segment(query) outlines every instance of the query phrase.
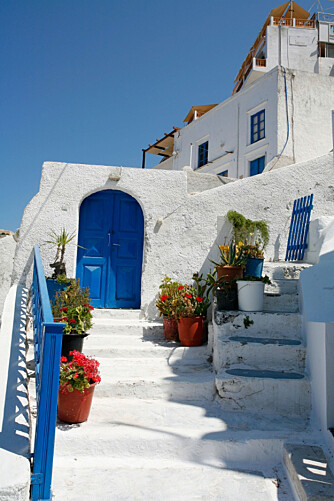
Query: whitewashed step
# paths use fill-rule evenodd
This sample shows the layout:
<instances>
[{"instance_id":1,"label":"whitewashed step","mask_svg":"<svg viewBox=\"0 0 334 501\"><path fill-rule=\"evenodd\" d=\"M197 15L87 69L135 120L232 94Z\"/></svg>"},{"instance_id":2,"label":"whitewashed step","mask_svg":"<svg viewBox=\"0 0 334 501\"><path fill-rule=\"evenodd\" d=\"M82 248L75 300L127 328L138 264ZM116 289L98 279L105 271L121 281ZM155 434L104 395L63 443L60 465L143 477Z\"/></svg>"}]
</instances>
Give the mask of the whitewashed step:
<instances>
[{"instance_id":1,"label":"whitewashed step","mask_svg":"<svg viewBox=\"0 0 334 501\"><path fill-rule=\"evenodd\" d=\"M334 498L334 477L327 460L321 447L304 444L284 444L284 463L289 475L290 480L300 501L332 501Z\"/></svg>"},{"instance_id":2,"label":"whitewashed step","mask_svg":"<svg viewBox=\"0 0 334 501\"><path fill-rule=\"evenodd\" d=\"M228 463L244 467L249 466L249 458L252 457L252 466L261 467L269 461L277 463L281 460L283 442L286 435L281 433L277 434L269 431L263 433L259 431L253 438L249 431L218 431L211 428L199 427L195 421L191 428L187 427L182 428L154 428L148 423L142 427L135 424L129 425L104 423L97 426L90 420L79 426L71 426L61 423L57 424L55 445L57 449L61 451L63 457L77 457L90 456L92 451L96 451L103 456L113 458L127 458L134 457L161 460L159 459L198 462L215 465Z\"/></svg>"},{"instance_id":3,"label":"whitewashed step","mask_svg":"<svg viewBox=\"0 0 334 501\"><path fill-rule=\"evenodd\" d=\"M265 292L270 292L272 293L293 295L294 294L298 294L299 286L299 280L297 279L271 279L271 285L265 285Z\"/></svg>"},{"instance_id":4,"label":"whitewashed step","mask_svg":"<svg viewBox=\"0 0 334 501\"><path fill-rule=\"evenodd\" d=\"M304 374L278 371L255 370L238 368L234 368L219 372L216 377L216 385L218 393L221 398L221 405L227 410L263 412L269 414L278 414L284 416L300 416L308 419L311 407L311 394L309 381Z\"/></svg>"},{"instance_id":5,"label":"whitewashed step","mask_svg":"<svg viewBox=\"0 0 334 501\"><path fill-rule=\"evenodd\" d=\"M216 337L229 338L232 336L246 336L279 339L301 339L301 323L302 321L300 313L281 313L251 312L229 311L219 311L215 310L213 321L214 332ZM246 328L245 324L248 320L254 322Z\"/></svg>"},{"instance_id":6,"label":"whitewashed step","mask_svg":"<svg viewBox=\"0 0 334 501\"><path fill-rule=\"evenodd\" d=\"M116 320L104 319L97 319L93 321L93 326L89 333L94 334L104 334L108 336L115 334L126 334L130 335L135 334L140 334L144 337L150 337L163 336L163 326L162 322L151 322L135 320L115 319Z\"/></svg>"},{"instance_id":7,"label":"whitewashed step","mask_svg":"<svg viewBox=\"0 0 334 501\"><path fill-rule=\"evenodd\" d=\"M179 342L167 341L163 339L149 340L134 336L132 337L119 335L113 337L106 342L105 338L94 336L86 338L84 348L85 355L95 356L98 358L119 358L123 359L146 358L162 358L166 361L168 359L174 363L178 358L186 357L187 353L191 353L192 358L196 353L196 357L201 357L201 362L206 361L208 357L207 346L196 347L196 350L181 346Z\"/></svg>"},{"instance_id":8,"label":"whitewashed step","mask_svg":"<svg viewBox=\"0 0 334 501\"><path fill-rule=\"evenodd\" d=\"M151 398L163 398L177 401L181 399L190 400L205 399L212 400L215 392L214 381L211 365L200 357L196 359L191 355L188 360L178 359L170 362L154 358L129 359L121 360L104 358L100 360L100 369L102 381L97 387L95 391L96 396Z\"/></svg>"},{"instance_id":9,"label":"whitewashed step","mask_svg":"<svg viewBox=\"0 0 334 501\"><path fill-rule=\"evenodd\" d=\"M248 335L242 336L236 335L229 338L218 338L214 344L213 361L214 369L217 371L241 364L256 369L277 369L287 371L294 371L303 372L305 368L305 361L306 351L300 339L287 339L283 338L279 339L254 337Z\"/></svg>"},{"instance_id":10,"label":"whitewashed step","mask_svg":"<svg viewBox=\"0 0 334 501\"><path fill-rule=\"evenodd\" d=\"M65 460L55 465L53 484L53 493L56 501L89 501L93 500L106 501L184 501L188 500L229 501L272 501L277 500L277 488L273 482L274 478L265 475L260 471L254 470L238 471L228 468L224 469L221 465L206 464L202 461L177 461L173 458L166 460L156 458L153 460L137 458L133 459L127 458L123 460L106 458L97 461L95 456ZM285 480L282 486L288 495L292 494ZM94 471L92 475L92 465L94 465ZM284 474L279 476L284 479Z\"/></svg>"},{"instance_id":11,"label":"whitewashed step","mask_svg":"<svg viewBox=\"0 0 334 501\"><path fill-rule=\"evenodd\" d=\"M264 294L264 311L269 312L299 312L299 296L296 294L282 294L284 295L269 292Z\"/></svg>"},{"instance_id":12,"label":"whitewashed step","mask_svg":"<svg viewBox=\"0 0 334 501\"><path fill-rule=\"evenodd\" d=\"M115 309L95 308L93 311L93 318L98 319L117 319L122 320L120 319L131 320L139 320L144 317L140 309Z\"/></svg>"},{"instance_id":13,"label":"whitewashed step","mask_svg":"<svg viewBox=\"0 0 334 501\"><path fill-rule=\"evenodd\" d=\"M280 262L269 262L265 261L263 268L263 276L268 275L270 280L293 279L299 279L300 273L303 270L309 268L311 264L304 263L300 263L290 262L292 263L282 261Z\"/></svg>"}]
</instances>

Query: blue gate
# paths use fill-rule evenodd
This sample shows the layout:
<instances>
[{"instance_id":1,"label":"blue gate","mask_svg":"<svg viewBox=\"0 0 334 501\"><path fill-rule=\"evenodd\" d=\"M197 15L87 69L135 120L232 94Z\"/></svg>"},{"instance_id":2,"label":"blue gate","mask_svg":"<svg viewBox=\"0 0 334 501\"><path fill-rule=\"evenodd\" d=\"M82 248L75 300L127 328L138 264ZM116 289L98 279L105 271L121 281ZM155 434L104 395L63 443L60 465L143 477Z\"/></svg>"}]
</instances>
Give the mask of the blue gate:
<instances>
[{"instance_id":1,"label":"blue gate","mask_svg":"<svg viewBox=\"0 0 334 501\"><path fill-rule=\"evenodd\" d=\"M115 190L106 190L95 193L84 200L80 209L80 216L77 261L77 276L80 280L80 285L89 288L93 307L110 308L140 308L144 223L143 213L140 206L134 198L123 192Z\"/></svg>"},{"instance_id":2,"label":"blue gate","mask_svg":"<svg viewBox=\"0 0 334 501\"><path fill-rule=\"evenodd\" d=\"M285 261L295 261L303 259L305 250L307 246L307 238L309 226L310 215L313 208L313 194L294 200L294 203L291 221L286 254Z\"/></svg>"}]
</instances>

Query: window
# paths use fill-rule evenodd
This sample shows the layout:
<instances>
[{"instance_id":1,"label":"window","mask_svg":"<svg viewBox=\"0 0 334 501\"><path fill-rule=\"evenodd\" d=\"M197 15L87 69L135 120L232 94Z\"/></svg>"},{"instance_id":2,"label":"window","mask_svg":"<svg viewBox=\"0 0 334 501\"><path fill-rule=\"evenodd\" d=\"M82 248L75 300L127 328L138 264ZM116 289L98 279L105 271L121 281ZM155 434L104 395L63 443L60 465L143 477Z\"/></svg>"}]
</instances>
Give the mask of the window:
<instances>
[{"instance_id":1,"label":"window","mask_svg":"<svg viewBox=\"0 0 334 501\"><path fill-rule=\"evenodd\" d=\"M198 146L198 168L208 163L208 141L206 141Z\"/></svg>"},{"instance_id":2,"label":"window","mask_svg":"<svg viewBox=\"0 0 334 501\"><path fill-rule=\"evenodd\" d=\"M228 177L228 170L225 170L221 172L216 175L219 175L223 177Z\"/></svg>"},{"instance_id":3,"label":"window","mask_svg":"<svg viewBox=\"0 0 334 501\"><path fill-rule=\"evenodd\" d=\"M262 156L250 162L250 176L253 176L262 173L264 169L265 165L265 156Z\"/></svg>"},{"instance_id":4,"label":"window","mask_svg":"<svg viewBox=\"0 0 334 501\"><path fill-rule=\"evenodd\" d=\"M329 28L329 32L330 36L334 36L334 25L330 25Z\"/></svg>"},{"instance_id":5,"label":"window","mask_svg":"<svg viewBox=\"0 0 334 501\"><path fill-rule=\"evenodd\" d=\"M264 138L265 136L265 110L261 110L261 111L251 116L251 144L256 142Z\"/></svg>"}]
</instances>

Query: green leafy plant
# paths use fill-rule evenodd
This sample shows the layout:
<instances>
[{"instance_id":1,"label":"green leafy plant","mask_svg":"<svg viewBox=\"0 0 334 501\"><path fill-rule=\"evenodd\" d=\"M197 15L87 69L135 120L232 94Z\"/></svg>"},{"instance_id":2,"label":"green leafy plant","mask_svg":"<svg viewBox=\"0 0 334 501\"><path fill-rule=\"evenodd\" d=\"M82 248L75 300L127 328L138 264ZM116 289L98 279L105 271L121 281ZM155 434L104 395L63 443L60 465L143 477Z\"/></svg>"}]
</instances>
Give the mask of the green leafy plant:
<instances>
[{"instance_id":1,"label":"green leafy plant","mask_svg":"<svg viewBox=\"0 0 334 501\"><path fill-rule=\"evenodd\" d=\"M232 241L229 245L218 245L218 249L219 247L221 262L216 262L212 260L210 261L217 266L238 266L243 267L245 264L245 258L242 251L242 241L237 244Z\"/></svg>"},{"instance_id":2,"label":"green leafy plant","mask_svg":"<svg viewBox=\"0 0 334 501\"><path fill-rule=\"evenodd\" d=\"M72 278L70 285L65 290L56 292L54 301L51 301L52 312L54 317L54 321L58 322L62 322L66 324L62 333L66 335L76 333L80 334L85 332L92 327L92 311L94 308L90 305L89 290L88 288L81 288L78 281Z\"/></svg>"},{"instance_id":3,"label":"green leafy plant","mask_svg":"<svg viewBox=\"0 0 334 501\"><path fill-rule=\"evenodd\" d=\"M49 235L50 240L44 242L56 248L56 253L55 257L54 262L50 264L50 267L54 269L53 273L52 278L56 278L60 275L66 275L66 268L64 258L67 245L73 241L75 237L75 233L69 234L64 228L58 233L53 230ZM82 247L74 243L78 247Z\"/></svg>"},{"instance_id":4,"label":"green leafy plant","mask_svg":"<svg viewBox=\"0 0 334 501\"><path fill-rule=\"evenodd\" d=\"M243 279L239 279L239 280L248 281L260 281L267 285L271 285L271 283L272 283L267 275L266 275L262 277L246 276L244 276Z\"/></svg>"},{"instance_id":5,"label":"green leafy plant","mask_svg":"<svg viewBox=\"0 0 334 501\"><path fill-rule=\"evenodd\" d=\"M74 350L68 354L72 357L72 361L68 362L67 358L63 356L61 358L59 382L60 389L63 393L77 390L82 393L94 383L100 383L101 379L99 372L99 362L96 360L86 356L82 353Z\"/></svg>"},{"instance_id":6,"label":"green leafy plant","mask_svg":"<svg viewBox=\"0 0 334 501\"><path fill-rule=\"evenodd\" d=\"M162 281L161 285L159 287L160 291L156 305L160 313L160 316L164 315L168 318L175 319L176 301L179 294L179 287L182 285L178 282L172 281L170 277L165 276Z\"/></svg>"},{"instance_id":7,"label":"green leafy plant","mask_svg":"<svg viewBox=\"0 0 334 501\"><path fill-rule=\"evenodd\" d=\"M246 218L241 214L235 211L229 210L226 216L226 220L232 225L233 229L233 235L234 241L242 241L245 245L250 244L254 245L256 241L259 247L264 250L268 244L269 240L269 230L267 222L265 220L255 221Z\"/></svg>"},{"instance_id":8,"label":"green leafy plant","mask_svg":"<svg viewBox=\"0 0 334 501\"><path fill-rule=\"evenodd\" d=\"M244 317L243 321L245 329L248 329L252 324L253 326L254 322L252 319L251 321L248 315Z\"/></svg>"},{"instance_id":9,"label":"green leafy plant","mask_svg":"<svg viewBox=\"0 0 334 501\"><path fill-rule=\"evenodd\" d=\"M175 318L178 319L182 317L189 317L206 316L207 310L210 305L210 300L206 297L199 296L197 288L191 286L187 284L179 286L179 293L175 301Z\"/></svg>"}]
</instances>

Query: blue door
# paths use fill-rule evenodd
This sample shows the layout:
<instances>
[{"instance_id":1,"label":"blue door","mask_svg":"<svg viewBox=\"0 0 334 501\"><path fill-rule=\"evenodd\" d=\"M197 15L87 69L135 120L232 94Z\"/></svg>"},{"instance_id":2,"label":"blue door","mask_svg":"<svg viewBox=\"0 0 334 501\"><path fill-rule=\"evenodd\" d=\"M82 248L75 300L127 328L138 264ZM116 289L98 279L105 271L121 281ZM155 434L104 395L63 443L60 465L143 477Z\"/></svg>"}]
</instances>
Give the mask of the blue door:
<instances>
[{"instance_id":1,"label":"blue door","mask_svg":"<svg viewBox=\"0 0 334 501\"><path fill-rule=\"evenodd\" d=\"M77 276L80 280L80 285L90 288L90 295L93 307L110 308L140 308L141 282L144 224L142 211L137 201L126 193L114 190L104 190L96 193L86 198L83 202L80 209L79 235L78 240L77 265Z\"/></svg>"},{"instance_id":2,"label":"blue door","mask_svg":"<svg viewBox=\"0 0 334 501\"><path fill-rule=\"evenodd\" d=\"M262 173L264 169L265 165L265 156L262 156L250 162L250 176L253 176Z\"/></svg>"}]
</instances>

